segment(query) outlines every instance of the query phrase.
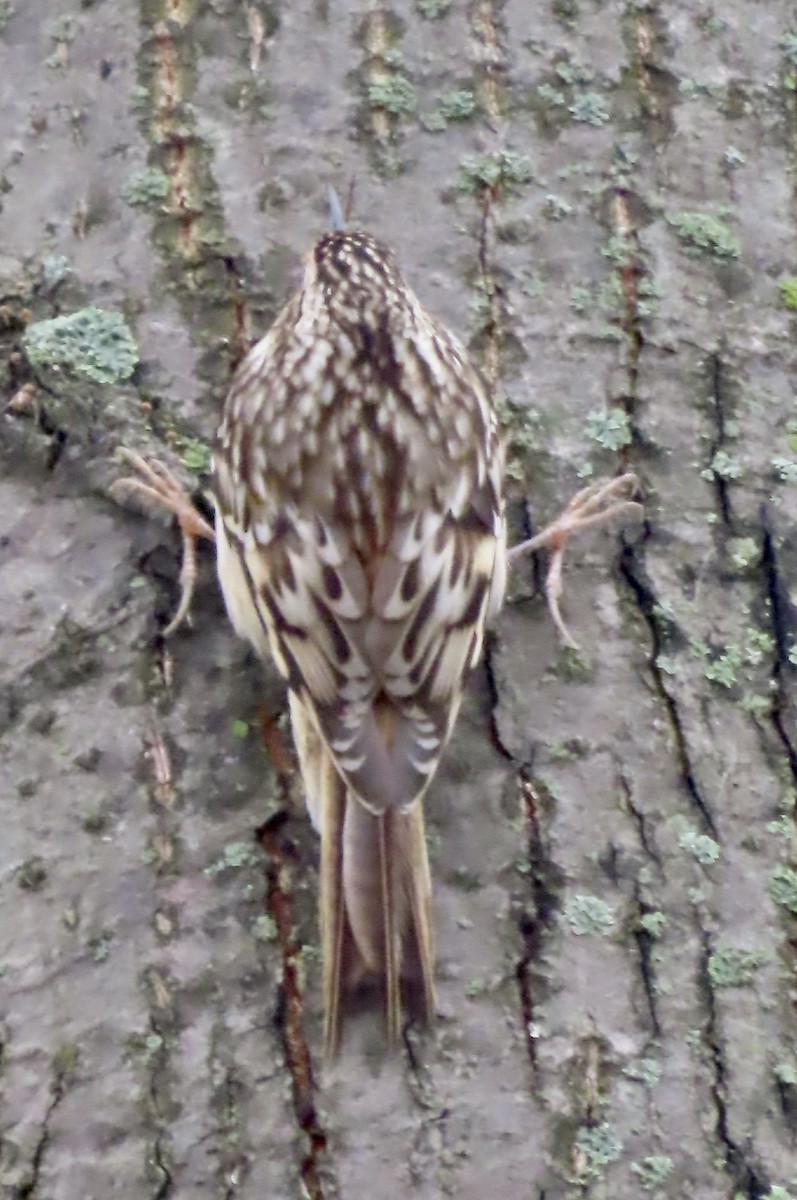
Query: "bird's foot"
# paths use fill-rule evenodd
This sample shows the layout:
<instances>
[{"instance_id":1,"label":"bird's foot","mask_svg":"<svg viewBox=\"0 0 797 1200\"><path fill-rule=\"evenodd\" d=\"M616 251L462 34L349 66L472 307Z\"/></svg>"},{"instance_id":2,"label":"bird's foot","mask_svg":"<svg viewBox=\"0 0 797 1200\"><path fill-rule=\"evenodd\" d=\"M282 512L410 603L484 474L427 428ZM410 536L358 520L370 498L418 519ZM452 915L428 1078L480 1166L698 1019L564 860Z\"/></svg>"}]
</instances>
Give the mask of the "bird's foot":
<instances>
[{"instance_id":1,"label":"bird's foot","mask_svg":"<svg viewBox=\"0 0 797 1200\"><path fill-rule=\"evenodd\" d=\"M594 483L576 493L559 516L537 535L509 549L507 553L507 562L509 567L522 557L546 547L552 551L545 583L545 592L550 614L564 643L577 649L578 645L570 633L561 615L559 603L562 593L562 570L565 548L570 537L586 529L604 524L619 517L640 516L643 506L631 498L638 491L639 481L633 473L627 473L607 481Z\"/></svg>"},{"instance_id":2,"label":"bird's foot","mask_svg":"<svg viewBox=\"0 0 797 1200\"><path fill-rule=\"evenodd\" d=\"M215 531L196 509L182 486L169 469L156 459L147 459L121 446L117 451L117 458L134 469L138 474L122 478L111 484L111 493L118 497L132 494L152 506L164 508L177 518L182 538L182 561L179 580L181 592L178 606L171 620L163 631L164 638L169 636L188 619L197 573L196 543L199 538L215 541Z\"/></svg>"}]
</instances>

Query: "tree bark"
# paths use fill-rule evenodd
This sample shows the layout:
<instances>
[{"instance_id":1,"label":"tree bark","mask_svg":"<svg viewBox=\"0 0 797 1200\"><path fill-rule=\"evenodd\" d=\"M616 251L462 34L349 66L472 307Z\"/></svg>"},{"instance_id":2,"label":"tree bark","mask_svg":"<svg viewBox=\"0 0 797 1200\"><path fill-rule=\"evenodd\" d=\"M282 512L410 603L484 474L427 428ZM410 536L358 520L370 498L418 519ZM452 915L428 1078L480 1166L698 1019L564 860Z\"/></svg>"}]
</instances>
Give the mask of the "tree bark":
<instances>
[{"instance_id":1,"label":"tree bark","mask_svg":"<svg viewBox=\"0 0 797 1200\"><path fill-rule=\"evenodd\" d=\"M3 158L0 164L1 421L0 700L2 1127L0 1182L14 1200L411 1196L548 1200L577 1196L784 1199L797 1190L797 873L794 814L797 761L797 416L794 397L797 19L786 0L660 3L419 0L394 6L220 0L20 0L0 6ZM468 340L506 414L514 534L537 530L588 480L630 469L643 481L645 522L581 539L566 564L565 614L582 650L562 651L540 595L541 564L520 565L427 804L435 899L440 1017L429 1033L408 1029L402 1052L386 1057L376 1016L350 1019L340 1059L323 1063L315 901L319 847L302 808L279 681L231 633L205 553L190 628L161 637L177 598L179 535L110 497L118 444L162 458L200 498L208 451L232 369L297 284L302 256L326 227L326 183L349 204L352 219L391 245L421 300ZM30 352L32 324L89 307L123 314L140 351L132 378L110 363L110 380Z\"/></svg>"}]
</instances>

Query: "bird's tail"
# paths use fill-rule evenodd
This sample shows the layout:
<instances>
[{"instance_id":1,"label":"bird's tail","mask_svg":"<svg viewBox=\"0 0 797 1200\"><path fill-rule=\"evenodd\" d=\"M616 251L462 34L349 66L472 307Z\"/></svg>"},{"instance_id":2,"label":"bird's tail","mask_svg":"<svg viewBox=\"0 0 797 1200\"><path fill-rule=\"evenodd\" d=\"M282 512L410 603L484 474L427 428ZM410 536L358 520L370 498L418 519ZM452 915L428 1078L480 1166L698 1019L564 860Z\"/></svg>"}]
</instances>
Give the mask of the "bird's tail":
<instances>
[{"instance_id":1,"label":"bird's tail","mask_svg":"<svg viewBox=\"0 0 797 1200\"><path fill-rule=\"evenodd\" d=\"M347 997L364 981L375 977L383 991L388 1043L394 1046L400 1035L404 1008L419 1019L430 1019L435 1009L433 942L431 924L431 886L424 831L423 809L420 801L405 813L392 808L379 816L368 811L347 789L336 770L329 753L325 751L318 795L321 841L320 925L323 956L326 1050L334 1055L339 1043L341 1020Z\"/></svg>"}]
</instances>

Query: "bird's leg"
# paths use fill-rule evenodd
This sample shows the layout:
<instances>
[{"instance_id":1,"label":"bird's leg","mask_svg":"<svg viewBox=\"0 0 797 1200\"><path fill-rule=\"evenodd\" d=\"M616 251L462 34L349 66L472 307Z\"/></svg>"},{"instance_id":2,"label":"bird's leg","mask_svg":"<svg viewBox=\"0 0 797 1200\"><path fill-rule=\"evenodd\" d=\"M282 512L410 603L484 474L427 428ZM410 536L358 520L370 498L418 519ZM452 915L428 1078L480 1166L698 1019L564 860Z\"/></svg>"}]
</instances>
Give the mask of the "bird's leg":
<instances>
[{"instance_id":1,"label":"bird's leg","mask_svg":"<svg viewBox=\"0 0 797 1200\"><path fill-rule=\"evenodd\" d=\"M545 592L550 614L564 643L574 648L578 648L561 615L559 604L562 592L562 568L565 548L569 537L586 529L604 524L620 516L640 515L643 507L631 498L638 489L638 478L630 472L605 482L592 484L575 494L558 517L535 536L509 549L507 553L507 565L511 566L522 557L547 546L552 551L545 583Z\"/></svg>"},{"instance_id":2,"label":"bird's leg","mask_svg":"<svg viewBox=\"0 0 797 1200\"><path fill-rule=\"evenodd\" d=\"M177 610L163 632L165 637L170 635L187 619L197 574L196 541L200 538L215 542L215 531L196 509L178 480L164 465L155 459L149 460L125 448L118 448L117 457L132 467L139 474L120 479L111 486L111 492L116 495L133 494L153 505L164 508L173 513L178 522L182 539L182 560L179 580L181 592Z\"/></svg>"}]
</instances>

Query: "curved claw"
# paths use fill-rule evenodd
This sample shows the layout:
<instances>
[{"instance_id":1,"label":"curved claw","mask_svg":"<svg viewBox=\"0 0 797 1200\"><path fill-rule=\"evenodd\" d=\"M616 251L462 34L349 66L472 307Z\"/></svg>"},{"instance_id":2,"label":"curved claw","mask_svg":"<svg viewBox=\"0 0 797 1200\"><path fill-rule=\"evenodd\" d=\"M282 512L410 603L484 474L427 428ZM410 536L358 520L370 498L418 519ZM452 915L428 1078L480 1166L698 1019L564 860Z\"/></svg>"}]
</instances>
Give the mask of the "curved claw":
<instances>
[{"instance_id":1,"label":"curved claw","mask_svg":"<svg viewBox=\"0 0 797 1200\"><path fill-rule=\"evenodd\" d=\"M179 579L180 587L180 599L173 617L163 631L164 638L170 636L188 619L197 573L196 542L198 538L215 541L214 530L195 508L183 487L167 467L156 459L149 460L121 446L116 453L117 459L131 466L139 475L120 478L111 485L111 494L118 497L127 493L137 495L148 503L165 509L175 516L179 524L182 540L182 559Z\"/></svg>"},{"instance_id":2,"label":"curved claw","mask_svg":"<svg viewBox=\"0 0 797 1200\"><path fill-rule=\"evenodd\" d=\"M578 645L570 633L561 615L559 603L562 593L562 571L565 549L569 537L586 529L604 524L618 517L638 517L643 511L642 505L630 498L639 491L639 479L632 473L627 473L607 481L599 481L582 489L573 496L560 515L537 535L507 550L507 563L510 567L522 557L545 547L550 547L552 552L545 583L545 594L552 619L564 643L577 649Z\"/></svg>"}]
</instances>

